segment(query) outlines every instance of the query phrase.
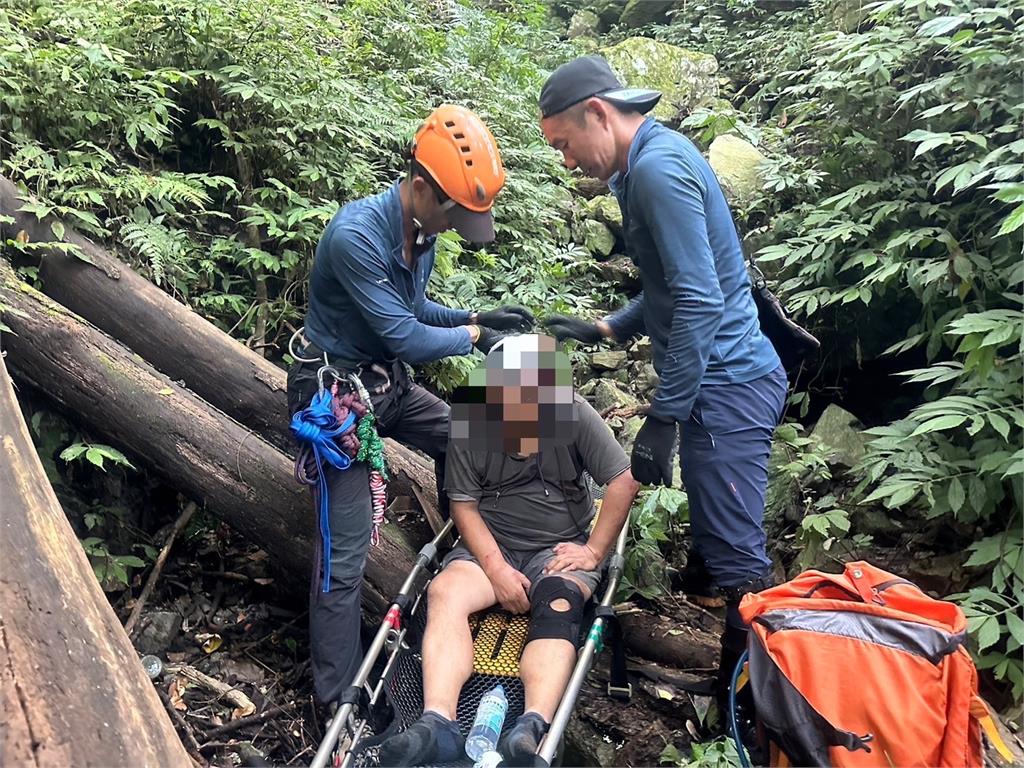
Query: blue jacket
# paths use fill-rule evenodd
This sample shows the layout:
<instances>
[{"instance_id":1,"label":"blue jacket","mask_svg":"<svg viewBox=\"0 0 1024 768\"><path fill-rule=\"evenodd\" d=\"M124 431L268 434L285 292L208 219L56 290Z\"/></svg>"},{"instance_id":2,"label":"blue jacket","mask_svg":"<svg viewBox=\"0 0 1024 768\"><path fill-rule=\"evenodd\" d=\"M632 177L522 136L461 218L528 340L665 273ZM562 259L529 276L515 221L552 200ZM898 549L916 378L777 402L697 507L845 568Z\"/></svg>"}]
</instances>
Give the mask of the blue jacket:
<instances>
[{"instance_id":1,"label":"blue jacket","mask_svg":"<svg viewBox=\"0 0 1024 768\"><path fill-rule=\"evenodd\" d=\"M662 381L651 403L652 414L685 423L701 385L748 382L767 374L781 364L772 343L761 332L740 242L724 195L713 170L690 140L649 118L639 128L631 144L626 173L617 173L608 182L621 207L627 249L641 273L643 291L632 302L607 318L617 338L623 339L645 331L652 340L655 367Z\"/></svg>"},{"instance_id":2,"label":"blue jacket","mask_svg":"<svg viewBox=\"0 0 1024 768\"><path fill-rule=\"evenodd\" d=\"M428 362L453 355L469 354L473 349L468 331L457 327L468 323L469 311L449 309L426 298L425 292L436 256L433 241L415 258L411 270L403 259L404 234L398 182L383 193L346 204L332 218L318 243L310 277L309 306L305 322L305 336L335 359L354 362L400 360L410 363Z\"/></svg>"}]
</instances>

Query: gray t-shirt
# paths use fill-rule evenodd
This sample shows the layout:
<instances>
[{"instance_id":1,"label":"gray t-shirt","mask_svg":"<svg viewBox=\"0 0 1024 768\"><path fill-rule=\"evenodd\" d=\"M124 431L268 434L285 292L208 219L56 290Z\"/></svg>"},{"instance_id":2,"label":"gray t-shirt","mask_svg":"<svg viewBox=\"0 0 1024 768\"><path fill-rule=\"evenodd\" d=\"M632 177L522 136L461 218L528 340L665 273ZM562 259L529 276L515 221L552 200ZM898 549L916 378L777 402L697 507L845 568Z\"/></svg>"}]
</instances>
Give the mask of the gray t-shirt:
<instances>
[{"instance_id":1,"label":"gray t-shirt","mask_svg":"<svg viewBox=\"0 0 1024 768\"><path fill-rule=\"evenodd\" d=\"M448 442L445 488L451 501L478 501L481 516L499 545L514 551L537 550L574 539L586 533L594 513L592 498L582 474L585 469L598 485L604 485L629 468L629 460L609 428L594 409L581 396L575 395L574 439L566 445L551 448L530 456L464 449L458 442Z\"/></svg>"}]
</instances>

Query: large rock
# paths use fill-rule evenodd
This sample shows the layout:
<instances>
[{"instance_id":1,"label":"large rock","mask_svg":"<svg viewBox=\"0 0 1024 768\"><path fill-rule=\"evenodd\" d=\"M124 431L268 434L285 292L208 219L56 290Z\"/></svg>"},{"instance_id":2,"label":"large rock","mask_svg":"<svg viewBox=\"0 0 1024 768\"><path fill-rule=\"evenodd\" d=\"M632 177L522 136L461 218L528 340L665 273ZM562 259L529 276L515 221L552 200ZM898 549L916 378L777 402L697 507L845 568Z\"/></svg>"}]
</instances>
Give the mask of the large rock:
<instances>
[{"instance_id":1,"label":"large rock","mask_svg":"<svg viewBox=\"0 0 1024 768\"><path fill-rule=\"evenodd\" d=\"M135 642L135 646L141 653L157 655L163 654L176 638L181 629L182 623L182 618L178 613L167 611L155 611L144 615L139 625L139 630Z\"/></svg>"},{"instance_id":2,"label":"large rock","mask_svg":"<svg viewBox=\"0 0 1024 768\"><path fill-rule=\"evenodd\" d=\"M599 16L591 10L580 10L573 15L569 23L567 33L567 38L595 37L599 34L601 26L601 21Z\"/></svg>"},{"instance_id":3,"label":"large rock","mask_svg":"<svg viewBox=\"0 0 1024 768\"><path fill-rule=\"evenodd\" d=\"M871 4L872 0L831 0L826 7L826 11L835 28L839 31L848 34L856 32L867 19L870 13L865 9Z\"/></svg>"},{"instance_id":4,"label":"large rock","mask_svg":"<svg viewBox=\"0 0 1024 768\"><path fill-rule=\"evenodd\" d=\"M627 256L603 262L595 263L592 268L602 279L618 285L620 289L628 293L638 291L642 284L638 268Z\"/></svg>"},{"instance_id":5,"label":"large rock","mask_svg":"<svg viewBox=\"0 0 1024 768\"><path fill-rule=\"evenodd\" d=\"M618 21L622 26L633 29L656 23L663 23L667 21L667 12L674 6L675 0L628 0Z\"/></svg>"},{"instance_id":6,"label":"large rock","mask_svg":"<svg viewBox=\"0 0 1024 768\"><path fill-rule=\"evenodd\" d=\"M823 412L811 433L812 437L817 439L826 450L829 464L849 468L855 466L864 456L868 439L858 427L858 421L855 416L837 405L831 404Z\"/></svg>"},{"instance_id":7,"label":"large rock","mask_svg":"<svg viewBox=\"0 0 1024 768\"><path fill-rule=\"evenodd\" d=\"M610 256L614 250L615 244L615 237L611 230L604 224L594 219L584 219L580 225L579 238L586 249L593 255L595 259L602 260Z\"/></svg>"},{"instance_id":8,"label":"large rock","mask_svg":"<svg viewBox=\"0 0 1024 768\"><path fill-rule=\"evenodd\" d=\"M732 202L742 205L751 203L763 186L761 167L766 158L756 147L739 137L723 133L711 143L709 150L709 162L721 182Z\"/></svg>"},{"instance_id":9,"label":"large rock","mask_svg":"<svg viewBox=\"0 0 1024 768\"><path fill-rule=\"evenodd\" d=\"M616 237L621 237L623 232L623 223L621 210L617 200L611 195L600 195L585 202L583 206L587 216L600 222L609 228Z\"/></svg>"},{"instance_id":10,"label":"large rock","mask_svg":"<svg viewBox=\"0 0 1024 768\"><path fill-rule=\"evenodd\" d=\"M659 119L669 121L676 118L680 110L687 112L718 97L718 63L714 56L646 38L634 37L626 39L614 46L602 50L610 65L624 83L629 87L657 89L663 93L662 99L650 114Z\"/></svg>"},{"instance_id":11,"label":"large rock","mask_svg":"<svg viewBox=\"0 0 1024 768\"><path fill-rule=\"evenodd\" d=\"M623 449L627 454L631 453L636 436L643 424L645 419L643 416L632 416L624 421L624 423L618 434L618 439Z\"/></svg>"},{"instance_id":12,"label":"large rock","mask_svg":"<svg viewBox=\"0 0 1024 768\"><path fill-rule=\"evenodd\" d=\"M639 406L639 401L614 382L608 379L597 379L593 391L593 405L598 412L602 413L612 408L624 408L635 407Z\"/></svg>"},{"instance_id":13,"label":"large rock","mask_svg":"<svg viewBox=\"0 0 1024 768\"><path fill-rule=\"evenodd\" d=\"M626 363L627 357L626 351L622 350L602 350L591 354L590 359L591 366L599 370L612 371L620 368Z\"/></svg>"}]
</instances>

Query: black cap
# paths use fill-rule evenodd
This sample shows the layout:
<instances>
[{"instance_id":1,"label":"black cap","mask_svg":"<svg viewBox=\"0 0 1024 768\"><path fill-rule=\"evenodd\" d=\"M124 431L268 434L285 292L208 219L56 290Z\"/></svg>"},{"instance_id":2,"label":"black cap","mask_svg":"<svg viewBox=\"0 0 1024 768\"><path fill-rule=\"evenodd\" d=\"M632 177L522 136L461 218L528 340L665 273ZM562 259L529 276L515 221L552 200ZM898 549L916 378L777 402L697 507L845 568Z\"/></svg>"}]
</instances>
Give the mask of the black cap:
<instances>
[{"instance_id":1,"label":"black cap","mask_svg":"<svg viewBox=\"0 0 1024 768\"><path fill-rule=\"evenodd\" d=\"M559 113L588 98L595 96L628 110L633 110L643 113L650 111L658 102L663 94L656 90L624 88L604 58L595 54L575 59L560 66L551 74L542 89L540 97L540 106L542 117L546 118Z\"/></svg>"}]
</instances>

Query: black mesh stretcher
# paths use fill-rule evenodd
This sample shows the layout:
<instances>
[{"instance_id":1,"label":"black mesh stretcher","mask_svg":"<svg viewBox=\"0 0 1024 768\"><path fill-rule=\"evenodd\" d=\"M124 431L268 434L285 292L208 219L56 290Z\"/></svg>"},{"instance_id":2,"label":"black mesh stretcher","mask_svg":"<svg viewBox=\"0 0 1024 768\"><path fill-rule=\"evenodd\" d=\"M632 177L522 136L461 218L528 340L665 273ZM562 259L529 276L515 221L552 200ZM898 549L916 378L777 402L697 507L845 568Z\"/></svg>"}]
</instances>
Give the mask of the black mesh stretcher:
<instances>
[{"instance_id":1,"label":"black mesh stretcher","mask_svg":"<svg viewBox=\"0 0 1024 768\"><path fill-rule=\"evenodd\" d=\"M342 695L337 712L311 764L312 768L351 768L377 766L378 745L389 736L411 725L422 713L422 661L420 643L426 623L428 584L439 570L442 545L454 528L450 522L418 553L416 562L378 629L352 685ZM470 731L481 697L500 683L504 688L509 704L503 735L524 710L524 691L519 675L519 659L525 643L530 618L525 615L515 616L496 606L471 616L470 625L474 640L474 671L460 693L457 712L459 727L464 736ZM611 603L623 571L626 526L622 527L604 579L595 591L574 669L546 736L539 746L535 765L552 765L585 677L607 641L613 653L608 694L627 701L631 693L625 674L625 661L618 624ZM449 765L473 766L469 758Z\"/></svg>"}]
</instances>

